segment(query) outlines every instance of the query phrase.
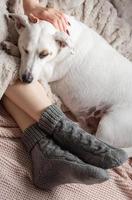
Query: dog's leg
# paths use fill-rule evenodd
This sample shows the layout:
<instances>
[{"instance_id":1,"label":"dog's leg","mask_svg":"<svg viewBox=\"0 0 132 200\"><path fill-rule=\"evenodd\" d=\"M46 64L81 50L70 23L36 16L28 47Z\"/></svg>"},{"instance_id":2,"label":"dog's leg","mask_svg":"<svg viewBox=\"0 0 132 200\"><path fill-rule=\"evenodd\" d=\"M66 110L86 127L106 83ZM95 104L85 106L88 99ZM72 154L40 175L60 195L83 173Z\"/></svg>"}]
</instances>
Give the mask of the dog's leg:
<instances>
[{"instance_id":1,"label":"dog's leg","mask_svg":"<svg viewBox=\"0 0 132 200\"><path fill-rule=\"evenodd\" d=\"M116 147L122 148L131 147L132 145L132 113L130 107L128 110L127 108L125 109L119 110L121 109L112 109L115 110L108 113L102 118L100 122L96 133L96 137L105 142ZM129 154L130 156L130 151Z\"/></svg>"},{"instance_id":2,"label":"dog's leg","mask_svg":"<svg viewBox=\"0 0 132 200\"><path fill-rule=\"evenodd\" d=\"M1 48L8 54L13 56L20 57L20 53L18 47L12 43L7 41L3 41L1 44Z\"/></svg>"}]
</instances>

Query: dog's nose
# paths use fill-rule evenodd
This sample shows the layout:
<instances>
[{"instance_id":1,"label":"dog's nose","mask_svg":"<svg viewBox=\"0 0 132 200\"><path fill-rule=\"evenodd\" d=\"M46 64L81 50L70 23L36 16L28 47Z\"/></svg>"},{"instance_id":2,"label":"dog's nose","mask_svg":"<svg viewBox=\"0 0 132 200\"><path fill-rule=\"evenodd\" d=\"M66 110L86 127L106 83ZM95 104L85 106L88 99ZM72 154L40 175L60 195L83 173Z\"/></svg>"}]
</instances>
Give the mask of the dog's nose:
<instances>
[{"instance_id":1,"label":"dog's nose","mask_svg":"<svg viewBox=\"0 0 132 200\"><path fill-rule=\"evenodd\" d=\"M22 77L22 81L26 83L31 83L33 80L33 75L32 77L31 73L26 73L28 74L23 74Z\"/></svg>"}]
</instances>

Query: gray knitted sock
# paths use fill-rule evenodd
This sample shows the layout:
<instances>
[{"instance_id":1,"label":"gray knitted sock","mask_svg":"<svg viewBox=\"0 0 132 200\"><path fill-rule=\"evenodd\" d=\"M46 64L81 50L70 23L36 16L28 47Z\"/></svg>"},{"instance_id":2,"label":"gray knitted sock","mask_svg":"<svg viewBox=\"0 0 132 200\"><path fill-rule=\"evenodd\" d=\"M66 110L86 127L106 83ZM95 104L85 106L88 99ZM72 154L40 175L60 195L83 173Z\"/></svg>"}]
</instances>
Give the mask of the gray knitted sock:
<instances>
[{"instance_id":1,"label":"gray knitted sock","mask_svg":"<svg viewBox=\"0 0 132 200\"><path fill-rule=\"evenodd\" d=\"M39 124L40 127L46 134L51 136L57 144L59 144L61 147L66 149L73 154L77 156L82 160L87 163L106 169L116 167L122 164L123 164L123 162L127 160L127 156L125 152L121 149L115 148L101 141L94 136L93 136L82 129L75 123L66 117L62 111L56 106L55 105L51 105L43 112L38 124Z\"/></svg>"},{"instance_id":2,"label":"gray knitted sock","mask_svg":"<svg viewBox=\"0 0 132 200\"><path fill-rule=\"evenodd\" d=\"M52 139L47 137L44 133L38 126L38 124L35 124L28 128L24 131L24 135L21 139L26 149L31 156L32 157L33 169L33 181L35 185L41 189L47 190L52 189L52 188L61 184L70 183L78 183L93 184L102 182L108 180L108 175L106 171L104 170L88 164L84 162L77 157L65 150L60 148Z\"/></svg>"}]
</instances>

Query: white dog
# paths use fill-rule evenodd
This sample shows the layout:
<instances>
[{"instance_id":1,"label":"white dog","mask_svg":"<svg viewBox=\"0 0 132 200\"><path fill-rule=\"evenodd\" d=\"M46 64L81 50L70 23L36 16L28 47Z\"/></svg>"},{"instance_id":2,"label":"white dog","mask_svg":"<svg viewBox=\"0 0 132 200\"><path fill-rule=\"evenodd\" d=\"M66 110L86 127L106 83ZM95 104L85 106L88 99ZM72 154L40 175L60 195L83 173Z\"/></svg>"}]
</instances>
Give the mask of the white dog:
<instances>
[{"instance_id":1,"label":"white dog","mask_svg":"<svg viewBox=\"0 0 132 200\"><path fill-rule=\"evenodd\" d=\"M14 16L16 23L16 27L19 34L19 39L18 44L21 56L20 79L24 82L29 83L36 79L41 79L43 76L51 86L53 92L61 98L65 104L81 123L86 127L92 128L94 132L96 129L92 126L97 124L96 137L116 147L124 148L130 158L132 155L132 63L115 50L100 36L94 31L72 17L66 16L71 25L69 27L70 37L65 33L57 31L53 25L46 21L42 21L35 24L29 24L25 18L20 16Z\"/></svg>"}]
</instances>

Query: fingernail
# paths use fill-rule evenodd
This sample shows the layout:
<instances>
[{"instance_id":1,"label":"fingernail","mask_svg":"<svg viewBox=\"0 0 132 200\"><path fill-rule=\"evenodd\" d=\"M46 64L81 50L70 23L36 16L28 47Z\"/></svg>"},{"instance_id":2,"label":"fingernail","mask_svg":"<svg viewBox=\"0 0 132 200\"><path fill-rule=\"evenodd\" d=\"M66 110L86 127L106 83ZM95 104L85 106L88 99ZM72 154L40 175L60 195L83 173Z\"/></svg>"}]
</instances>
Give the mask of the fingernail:
<instances>
[{"instance_id":1,"label":"fingernail","mask_svg":"<svg viewBox=\"0 0 132 200\"><path fill-rule=\"evenodd\" d=\"M39 21L36 19L34 19L34 23L37 23Z\"/></svg>"},{"instance_id":2,"label":"fingernail","mask_svg":"<svg viewBox=\"0 0 132 200\"><path fill-rule=\"evenodd\" d=\"M69 36L70 34L68 30L67 29L66 31Z\"/></svg>"},{"instance_id":3,"label":"fingernail","mask_svg":"<svg viewBox=\"0 0 132 200\"><path fill-rule=\"evenodd\" d=\"M29 18L32 23L37 23L38 22L38 18L36 18L32 13L31 15L30 13Z\"/></svg>"},{"instance_id":4,"label":"fingernail","mask_svg":"<svg viewBox=\"0 0 132 200\"><path fill-rule=\"evenodd\" d=\"M71 26L70 22L68 20L68 25Z\"/></svg>"}]
</instances>

